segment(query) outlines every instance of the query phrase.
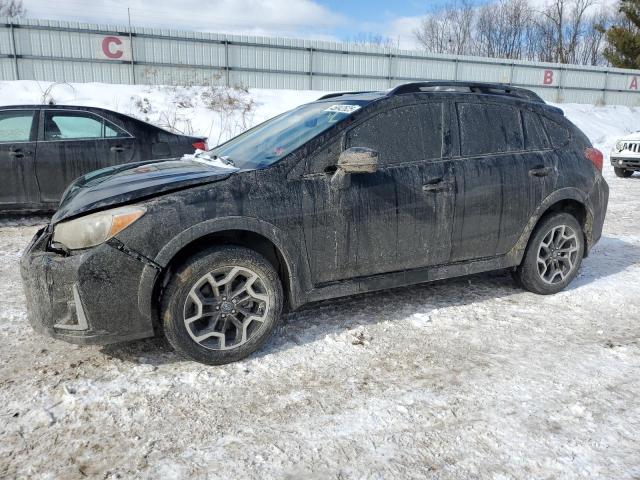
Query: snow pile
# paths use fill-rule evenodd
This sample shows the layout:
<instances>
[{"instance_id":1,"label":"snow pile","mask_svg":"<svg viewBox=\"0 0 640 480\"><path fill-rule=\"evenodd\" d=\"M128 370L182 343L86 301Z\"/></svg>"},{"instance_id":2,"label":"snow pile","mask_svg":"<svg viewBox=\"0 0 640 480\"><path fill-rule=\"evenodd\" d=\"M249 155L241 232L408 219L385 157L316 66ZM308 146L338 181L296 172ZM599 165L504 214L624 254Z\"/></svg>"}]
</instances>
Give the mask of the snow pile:
<instances>
[{"instance_id":1,"label":"snow pile","mask_svg":"<svg viewBox=\"0 0 640 480\"><path fill-rule=\"evenodd\" d=\"M206 152L202 150L197 149L194 154L187 154L183 155L182 160L190 160L208 165L226 169L237 170L239 169L228 163L223 162L221 159L214 155L210 155Z\"/></svg>"},{"instance_id":2,"label":"snow pile","mask_svg":"<svg viewBox=\"0 0 640 480\"><path fill-rule=\"evenodd\" d=\"M57 104L80 105L99 107L117 111L183 133L208 137L211 147L250 127L304 103L313 101L328 92L312 91L253 89L249 91L254 106L245 118L246 126L236 116L230 119L208 108L205 101L209 87L179 87L90 83L82 84L59 84L53 85L49 82L25 81L0 82L0 105L38 104L52 100ZM637 107L615 106L593 106L578 104L556 104L580 128L587 134L594 144L608 154L615 141L622 136L640 129L639 113Z\"/></svg>"}]
</instances>

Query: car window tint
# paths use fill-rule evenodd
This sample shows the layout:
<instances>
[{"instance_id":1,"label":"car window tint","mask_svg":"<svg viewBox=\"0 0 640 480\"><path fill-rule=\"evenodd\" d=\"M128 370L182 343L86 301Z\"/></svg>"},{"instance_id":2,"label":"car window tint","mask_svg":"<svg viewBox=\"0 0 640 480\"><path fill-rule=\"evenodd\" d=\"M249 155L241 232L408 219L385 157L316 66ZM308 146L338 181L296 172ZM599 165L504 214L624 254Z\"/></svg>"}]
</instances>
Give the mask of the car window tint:
<instances>
[{"instance_id":1,"label":"car window tint","mask_svg":"<svg viewBox=\"0 0 640 480\"><path fill-rule=\"evenodd\" d=\"M503 105L468 103L458 103L457 107L460 131L461 152L463 156L479 155L524 150L524 140L519 115L519 111L512 107Z\"/></svg>"},{"instance_id":2,"label":"car window tint","mask_svg":"<svg viewBox=\"0 0 640 480\"><path fill-rule=\"evenodd\" d=\"M540 150L549 148L549 142L547 138L541 121L538 115L532 112L525 110L521 110L522 114L525 137L525 149L530 150Z\"/></svg>"},{"instance_id":3,"label":"car window tint","mask_svg":"<svg viewBox=\"0 0 640 480\"><path fill-rule=\"evenodd\" d=\"M443 103L426 103L418 106L420 114L420 122L422 129L422 135L425 159L436 159L441 158L442 154L443 136Z\"/></svg>"},{"instance_id":4,"label":"car window tint","mask_svg":"<svg viewBox=\"0 0 640 480\"><path fill-rule=\"evenodd\" d=\"M107 138L112 138L129 137L128 133L119 127L105 120L105 127L104 136Z\"/></svg>"},{"instance_id":5,"label":"car window tint","mask_svg":"<svg viewBox=\"0 0 640 480\"><path fill-rule=\"evenodd\" d=\"M103 124L101 118L88 114L72 112L50 112L45 112L44 131L45 140L83 139L102 138Z\"/></svg>"},{"instance_id":6,"label":"car window tint","mask_svg":"<svg viewBox=\"0 0 640 480\"><path fill-rule=\"evenodd\" d=\"M570 137L570 133L567 129L556 122L549 119L543 116L543 122L545 126L548 136L551 142L554 147L560 147L565 145L569 141Z\"/></svg>"},{"instance_id":7,"label":"car window tint","mask_svg":"<svg viewBox=\"0 0 640 480\"><path fill-rule=\"evenodd\" d=\"M34 111L5 111L0 113L0 142L20 142L29 141L31 132Z\"/></svg>"},{"instance_id":8,"label":"car window tint","mask_svg":"<svg viewBox=\"0 0 640 480\"><path fill-rule=\"evenodd\" d=\"M347 135L346 147L366 147L377 151L380 163L387 164L398 164L440 157L442 145L442 105L437 103L433 105L416 105L396 108L379 114L352 129Z\"/></svg>"}]
</instances>

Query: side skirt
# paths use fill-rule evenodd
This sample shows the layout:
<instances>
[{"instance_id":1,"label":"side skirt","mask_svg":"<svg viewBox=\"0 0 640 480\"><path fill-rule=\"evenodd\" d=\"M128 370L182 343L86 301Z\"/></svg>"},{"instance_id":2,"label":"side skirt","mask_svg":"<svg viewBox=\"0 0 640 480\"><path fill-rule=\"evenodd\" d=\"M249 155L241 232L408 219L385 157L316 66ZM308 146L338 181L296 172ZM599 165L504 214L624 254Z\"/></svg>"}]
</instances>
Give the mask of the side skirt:
<instances>
[{"instance_id":1,"label":"side skirt","mask_svg":"<svg viewBox=\"0 0 640 480\"><path fill-rule=\"evenodd\" d=\"M515 267L519 264L520 259L508 254L497 257L461 262L445 265L408 270L357 278L321 285L306 293L305 303L375 291L388 289L469 275Z\"/></svg>"}]
</instances>

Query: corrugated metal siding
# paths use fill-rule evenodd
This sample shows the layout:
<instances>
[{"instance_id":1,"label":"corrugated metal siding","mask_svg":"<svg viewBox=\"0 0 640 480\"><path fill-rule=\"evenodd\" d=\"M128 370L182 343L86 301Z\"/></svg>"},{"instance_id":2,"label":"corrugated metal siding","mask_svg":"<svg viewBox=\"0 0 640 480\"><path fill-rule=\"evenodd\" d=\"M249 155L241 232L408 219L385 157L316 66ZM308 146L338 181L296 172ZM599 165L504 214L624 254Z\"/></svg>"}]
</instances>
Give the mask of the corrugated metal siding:
<instances>
[{"instance_id":1,"label":"corrugated metal siding","mask_svg":"<svg viewBox=\"0 0 640 480\"><path fill-rule=\"evenodd\" d=\"M29 79L55 81L194 85L226 82L259 88L338 90L380 90L411 80L461 80L509 83L530 88L548 101L640 105L640 71L564 65L436 54L323 41L179 31L167 29L133 27L132 31L134 67L133 72L128 50L121 59L110 60L100 53L101 43L105 36L119 36L125 43L122 48L128 47L128 27L31 19L15 20L3 19L4 23L0 29L0 80ZM13 22L14 50L10 22Z\"/></svg>"}]
</instances>

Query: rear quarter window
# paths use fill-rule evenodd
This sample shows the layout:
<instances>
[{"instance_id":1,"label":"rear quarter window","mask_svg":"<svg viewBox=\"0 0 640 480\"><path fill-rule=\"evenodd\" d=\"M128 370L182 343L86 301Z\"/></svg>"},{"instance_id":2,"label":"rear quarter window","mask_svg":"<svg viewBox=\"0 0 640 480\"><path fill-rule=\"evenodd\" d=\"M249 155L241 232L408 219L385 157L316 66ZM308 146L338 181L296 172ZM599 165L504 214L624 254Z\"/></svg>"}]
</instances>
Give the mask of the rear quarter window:
<instances>
[{"instance_id":1,"label":"rear quarter window","mask_svg":"<svg viewBox=\"0 0 640 480\"><path fill-rule=\"evenodd\" d=\"M526 110L521 110L524 130L525 146L525 150L541 150L549 148L550 145L540 118L536 113Z\"/></svg>"},{"instance_id":2,"label":"rear quarter window","mask_svg":"<svg viewBox=\"0 0 640 480\"><path fill-rule=\"evenodd\" d=\"M554 121L546 117L543 117L543 121L546 131L551 143L554 148L562 147L568 143L571 137L570 131L565 127Z\"/></svg>"}]
</instances>

